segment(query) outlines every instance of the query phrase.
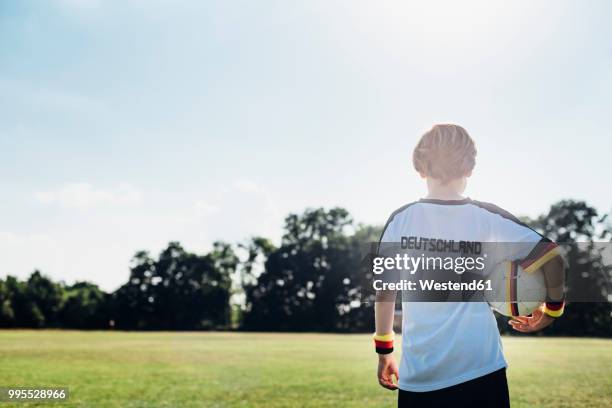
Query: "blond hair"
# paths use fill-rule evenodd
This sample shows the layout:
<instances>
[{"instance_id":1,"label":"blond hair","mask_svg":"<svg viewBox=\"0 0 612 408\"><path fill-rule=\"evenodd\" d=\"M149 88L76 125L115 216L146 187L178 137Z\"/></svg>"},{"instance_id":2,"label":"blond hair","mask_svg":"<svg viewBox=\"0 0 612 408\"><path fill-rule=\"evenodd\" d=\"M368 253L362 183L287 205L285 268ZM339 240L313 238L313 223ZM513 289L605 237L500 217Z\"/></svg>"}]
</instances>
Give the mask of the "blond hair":
<instances>
[{"instance_id":1,"label":"blond hair","mask_svg":"<svg viewBox=\"0 0 612 408\"><path fill-rule=\"evenodd\" d=\"M451 124L437 124L424 134L417 144L413 152L413 165L418 172L426 177L440 180L444 183L469 175L475 166L476 148L474 142L465 129L460 126Z\"/></svg>"}]
</instances>

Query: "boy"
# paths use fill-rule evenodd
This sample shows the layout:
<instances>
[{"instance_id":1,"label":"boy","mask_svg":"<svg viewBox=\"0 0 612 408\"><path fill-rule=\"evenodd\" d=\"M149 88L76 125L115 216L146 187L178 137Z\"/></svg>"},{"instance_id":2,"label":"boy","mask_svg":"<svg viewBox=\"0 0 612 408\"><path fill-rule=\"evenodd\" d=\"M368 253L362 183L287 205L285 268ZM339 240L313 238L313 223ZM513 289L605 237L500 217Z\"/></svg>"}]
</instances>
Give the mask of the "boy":
<instances>
[{"instance_id":1,"label":"boy","mask_svg":"<svg viewBox=\"0 0 612 408\"><path fill-rule=\"evenodd\" d=\"M374 337L376 350L379 355L378 378L380 385L391 390L399 389L398 407L510 407L505 369L507 365L503 355L501 341L494 316L488 304L483 302L402 302L402 358L399 372L393 353L393 322L396 292L378 291L375 308L376 330ZM520 243L529 247L521 264L528 271L542 268L545 276L549 300L529 317L516 317L508 323L519 332L532 332L543 329L563 313L564 266L555 244L520 222L516 217L494 205L473 200L462 195L475 164L476 150L473 140L461 126L443 124L435 126L423 135L413 151L413 165L427 184L428 194L425 198L400 208L391 215L382 233L381 243L399 242L403 237L432 238L449 241Z\"/></svg>"}]
</instances>

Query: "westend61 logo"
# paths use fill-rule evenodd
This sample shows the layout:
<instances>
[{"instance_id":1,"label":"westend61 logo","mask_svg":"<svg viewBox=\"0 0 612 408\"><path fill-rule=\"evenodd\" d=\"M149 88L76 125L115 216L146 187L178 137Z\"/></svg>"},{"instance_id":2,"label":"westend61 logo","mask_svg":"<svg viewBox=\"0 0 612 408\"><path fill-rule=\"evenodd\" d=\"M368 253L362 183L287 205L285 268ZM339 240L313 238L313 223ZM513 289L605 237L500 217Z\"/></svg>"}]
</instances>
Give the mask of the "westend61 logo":
<instances>
[{"instance_id":1,"label":"westend61 logo","mask_svg":"<svg viewBox=\"0 0 612 408\"><path fill-rule=\"evenodd\" d=\"M372 265L372 271L375 276L388 272L406 272L410 275L425 271L437 272L434 279L419 280L418 283L410 280L398 279L397 274L390 273L385 279L374 279L373 284L374 290L415 290L419 287L423 290L490 290L491 282L480 279L473 279L469 282L454 282L452 278L467 272L477 273L477 277L482 277L482 273L485 269L486 254L482 254L482 242L459 241L410 236L401 238L401 242L392 244L383 243L378 256L374 257ZM389 248L394 252L389 254ZM386 256L379 255L386 252Z\"/></svg>"}]
</instances>

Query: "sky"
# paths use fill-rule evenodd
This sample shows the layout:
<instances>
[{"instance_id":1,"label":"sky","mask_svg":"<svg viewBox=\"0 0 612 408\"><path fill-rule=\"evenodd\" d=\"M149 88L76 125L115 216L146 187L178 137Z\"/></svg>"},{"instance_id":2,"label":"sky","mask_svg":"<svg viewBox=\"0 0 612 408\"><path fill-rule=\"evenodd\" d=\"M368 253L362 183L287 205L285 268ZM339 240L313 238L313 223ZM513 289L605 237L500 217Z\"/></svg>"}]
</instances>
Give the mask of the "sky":
<instances>
[{"instance_id":1,"label":"sky","mask_svg":"<svg viewBox=\"0 0 612 408\"><path fill-rule=\"evenodd\" d=\"M611 2L545 1L534 2L480 1L445 2L365 1L229 1L56 0L0 2L0 184L4 190L0 202L0 277L10 274L26 278L35 268L66 283L88 279L111 291L127 281L131 256L138 250L160 251L169 241L178 240L190 251L207 252L215 239L237 243L257 234L279 240L285 215L312 207L345 206L359 223L383 224L394 209L427 194L411 163L412 148L422 133L436 123L462 124L477 142L477 164L466 193L472 198L493 202L518 215L540 215L555 201L566 198L585 200L602 212L612 211L612 134L608 125L612 106Z\"/></svg>"}]
</instances>

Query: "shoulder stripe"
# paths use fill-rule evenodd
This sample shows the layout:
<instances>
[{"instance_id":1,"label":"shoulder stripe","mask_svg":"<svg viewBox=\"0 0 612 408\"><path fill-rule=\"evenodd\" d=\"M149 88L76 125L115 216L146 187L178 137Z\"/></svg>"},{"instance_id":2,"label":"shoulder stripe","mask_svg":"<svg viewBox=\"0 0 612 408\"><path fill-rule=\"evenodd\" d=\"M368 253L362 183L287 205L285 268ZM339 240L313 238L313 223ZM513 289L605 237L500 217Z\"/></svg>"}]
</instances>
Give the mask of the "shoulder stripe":
<instances>
[{"instance_id":1,"label":"shoulder stripe","mask_svg":"<svg viewBox=\"0 0 612 408\"><path fill-rule=\"evenodd\" d=\"M388 219L381 232L376 252L378 254L379 252L382 239L388 227L393 220L395 216L414 204L418 203L418 201L416 201L407 204L399 208L392 213Z\"/></svg>"},{"instance_id":2,"label":"shoulder stripe","mask_svg":"<svg viewBox=\"0 0 612 408\"><path fill-rule=\"evenodd\" d=\"M491 213L497 214L504 218L512 221L520 225L533 231L541 237L544 242L552 242L548 238L544 236L530 226L519 220L518 218L508 211L496 205L491 203L472 200L471 203L478 207L483 209Z\"/></svg>"}]
</instances>

